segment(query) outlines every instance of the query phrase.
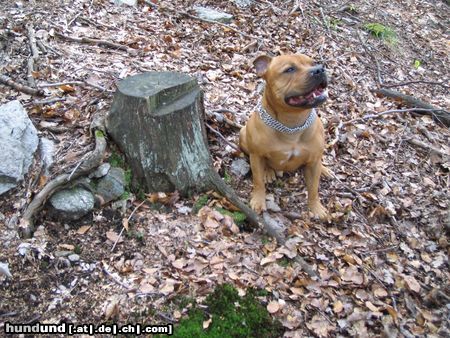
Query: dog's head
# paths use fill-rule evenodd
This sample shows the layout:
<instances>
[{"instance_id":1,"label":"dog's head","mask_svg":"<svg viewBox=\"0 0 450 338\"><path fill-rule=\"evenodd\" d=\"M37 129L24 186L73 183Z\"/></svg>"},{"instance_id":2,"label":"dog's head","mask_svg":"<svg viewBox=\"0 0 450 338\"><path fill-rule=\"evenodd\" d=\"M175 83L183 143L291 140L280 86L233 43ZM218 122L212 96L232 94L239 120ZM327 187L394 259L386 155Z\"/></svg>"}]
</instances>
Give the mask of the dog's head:
<instances>
[{"instance_id":1,"label":"dog's head","mask_svg":"<svg viewBox=\"0 0 450 338\"><path fill-rule=\"evenodd\" d=\"M282 106L286 105L290 107L307 109L315 107L323 103L327 98L327 76L323 65L318 65L308 56L301 54L283 55L272 58L265 55L257 57L253 63L256 69L257 75L265 79L266 83L266 90L270 96L270 100L278 106Z\"/></svg>"}]
</instances>

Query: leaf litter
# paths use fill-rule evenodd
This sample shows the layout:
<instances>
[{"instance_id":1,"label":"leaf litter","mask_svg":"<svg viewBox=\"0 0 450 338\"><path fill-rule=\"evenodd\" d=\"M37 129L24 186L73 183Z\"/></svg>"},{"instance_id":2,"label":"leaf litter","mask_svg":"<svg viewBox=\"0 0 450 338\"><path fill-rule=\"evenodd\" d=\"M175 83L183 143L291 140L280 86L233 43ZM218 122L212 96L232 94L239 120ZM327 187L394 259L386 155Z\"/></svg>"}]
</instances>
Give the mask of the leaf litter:
<instances>
[{"instance_id":1,"label":"leaf litter","mask_svg":"<svg viewBox=\"0 0 450 338\"><path fill-rule=\"evenodd\" d=\"M363 116L401 107L397 103L375 95L371 89L377 86L377 72L385 84L403 84L398 90L445 109L449 107L448 88L435 83L448 84L448 34L445 22L450 10L444 1L351 1L254 1L251 6L242 8L229 1L152 1L158 8L143 1L135 8L114 6L108 1L74 1L70 5L50 0L43 2L10 2L0 4L0 72L19 82L26 80L29 51L26 24L32 24L47 52L41 50L34 77L38 84L80 81L42 89L55 102L44 102L6 86L1 86L0 103L19 98L29 109L30 116L43 134L56 142L55 164L49 169L51 176L74 167L91 146L87 128L95 111L108 112L118 79L144 71L173 70L189 73L197 79L205 93L205 106L210 124L227 140L208 134L214 165L245 200L251 189L251 178L234 176L231 164L242 156L229 144L238 144L238 130L216 117L221 115L242 126L260 98L262 83L254 74L250 61L260 53L305 53L326 64L331 80L329 101L319 111L324 122L328 146L324 160L336 177L321 182L320 194L333 218L329 224L310 219L306 209L306 194L301 174L291 173L267 187L277 209L269 216L281 223L290 240L281 248L260 232L238 227L230 216L219 213L217 207L230 207L217 196L209 193L209 203L193 215L194 203L175 194L150 193L145 204L130 196L125 214L109 206L94 212L92 217L74 224L61 224L47 218L44 211L39 221L42 225L31 240L18 239L14 228L21 211L38 187L31 183L40 176L36 168L25 183L0 202L4 223L0 228L2 273L0 277L2 297L0 318L17 322L42 321L99 322L103 321L157 323L181 320L191 305L180 301L185 297L201 302L219 283L230 282L243 294L249 286L268 291L260 299L271 314L284 324L286 337L381 336L447 336L450 298L448 265L449 199L449 157L407 142L411 137L449 154L449 130L426 116L395 114L349 123ZM235 15L228 27L186 17L181 13L200 3ZM370 35L363 26L378 21L396 33L395 44ZM64 37L87 37L109 41L126 46L125 50L72 41ZM312 280L293 260L298 256L307 260L320 277ZM67 264L63 251L76 252L82 261Z\"/></svg>"}]
</instances>

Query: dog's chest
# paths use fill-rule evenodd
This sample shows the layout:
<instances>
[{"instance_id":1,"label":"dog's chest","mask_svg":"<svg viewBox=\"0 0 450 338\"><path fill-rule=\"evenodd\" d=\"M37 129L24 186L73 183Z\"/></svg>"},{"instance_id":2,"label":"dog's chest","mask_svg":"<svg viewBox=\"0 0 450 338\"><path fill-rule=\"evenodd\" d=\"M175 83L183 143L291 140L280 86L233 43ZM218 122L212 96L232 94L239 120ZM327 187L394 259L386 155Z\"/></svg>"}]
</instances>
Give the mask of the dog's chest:
<instances>
[{"instance_id":1,"label":"dog's chest","mask_svg":"<svg viewBox=\"0 0 450 338\"><path fill-rule=\"evenodd\" d=\"M268 158L271 167L277 170L287 171L291 171L295 170L299 167L305 163L308 156L308 151L303 147L299 145L292 145L292 146L280 149L270 151L267 158Z\"/></svg>"}]
</instances>

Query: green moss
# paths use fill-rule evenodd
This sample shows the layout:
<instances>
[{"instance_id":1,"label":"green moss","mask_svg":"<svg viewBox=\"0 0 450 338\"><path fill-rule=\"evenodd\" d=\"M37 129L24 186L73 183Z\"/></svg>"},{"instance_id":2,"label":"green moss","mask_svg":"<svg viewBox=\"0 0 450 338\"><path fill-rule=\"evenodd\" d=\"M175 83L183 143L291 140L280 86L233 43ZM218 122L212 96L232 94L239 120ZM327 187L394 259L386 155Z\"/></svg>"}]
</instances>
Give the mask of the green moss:
<instances>
[{"instance_id":1,"label":"green moss","mask_svg":"<svg viewBox=\"0 0 450 338\"><path fill-rule=\"evenodd\" d=\"M82 253L82 249L80 245L75 245L74 252L74 253L79 255L80 254Z\"/></svg>"},{"instance_id":2,"label":"green moss","mask_svg":"<svg viewBox=\"0 0 450 338\"><path fill-rule=\"evenodd\" d=\"M384 40L391 44L395 44L396 42L396 34L394 30L390 28L379 23L368 23L364 25L364 28L368 31L374 36L375 36L380 39Z\"/></svg>"},{"instance_id":3,"label":"green moss","mask_svg":"<svg viewBox=\"0 0 450 338\"><path fill-rule=\"evenodd\" d=\"M179 325L174 328L174 337L198 337L202 338L211 337L215 338L224 337L278 337L282 335L283 331L281 324L277 321L271 318L265 307L260 304L256 297L257 291L249 289L245 297L240 297L236 289L227 283L222 285L217 286L213 293L206 298L205 303L208 309L208 315L196 306L189 313L189 317L181 321ZM204 321L210 318L212 319L208 329L203 329L202 325Z\"/></svg>"},{"instance_id":4,"label":"green moss","mask_svg":"<svg viewBox=\"0 0 450 338\"><path fill-rule=\"evenodd\" d=\"M208 195L204 194L206 195L203 195L199 196L193 207L192 212L195 214L197 214L200 209L207 204L209 199Z\"/></svg>"},{"instance_id":5,"label":"green moss","mask_svg":"<svg viewBox=\"0 0 450 338\"><path fill-rule=\"evenodd\" d=\"M224 174L224 178L222 179L226 182L224 183L230 184L232 181L232 177L225 169Z\"/></svg>"},{"instance_id":6,"label":"green moss","mask_svg":"<svg viewBox=\"0 0 450 338\"><path fill-rule=\"evenodd\" d=\"M124 157L116 152L114 151L113 151L110 156L108 160L108 161L112 167L117 167L124 168L126 167L126 163Z\"/></svg>"},{"instance_id":7,"label":"green moss","mask_svg":"<svg viewBox=\"0 0 450 338\"><path fill-rule=\"evenodd\" d=\"M246 215L243 213L239 211L236 211L232 212L226 209L222 208L216 208L217 211L224 215L227 215L233 218L234 222L239 226L241 226L245 223L246 219Z\"/></svg>"},{"instance_id":8,"label":"green moss","mask_svg":"<svg viewBox=\"0 0 450 338\"><path fill-rule=\"evenodd\" d=\"M99 138L103 138L105 137L104 133L100 130L96 130L95 133L95 137Z\"/></svg>"}]
</instances>

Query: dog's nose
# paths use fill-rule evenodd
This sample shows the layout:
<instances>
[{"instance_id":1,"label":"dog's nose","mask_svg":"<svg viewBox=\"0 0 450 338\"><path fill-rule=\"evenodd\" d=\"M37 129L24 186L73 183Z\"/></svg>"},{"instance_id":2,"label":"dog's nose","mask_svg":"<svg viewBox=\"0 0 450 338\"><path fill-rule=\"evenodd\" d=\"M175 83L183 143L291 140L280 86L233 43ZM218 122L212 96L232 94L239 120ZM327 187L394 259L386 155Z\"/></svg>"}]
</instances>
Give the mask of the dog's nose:
<instances>
[{"instance_id":1,"label":"dog's nose","mask_svg":"<svg viewBox=\"0 0 450 338\"><path fill-rule=\"evenodd\" d=\"M317 65L313 67L312 67L310 71L310 75L313 77L321 76L324 72L325 74L325 69L323 65Z\"/></svg>"}]
</instances>

